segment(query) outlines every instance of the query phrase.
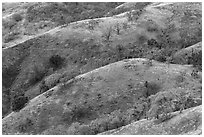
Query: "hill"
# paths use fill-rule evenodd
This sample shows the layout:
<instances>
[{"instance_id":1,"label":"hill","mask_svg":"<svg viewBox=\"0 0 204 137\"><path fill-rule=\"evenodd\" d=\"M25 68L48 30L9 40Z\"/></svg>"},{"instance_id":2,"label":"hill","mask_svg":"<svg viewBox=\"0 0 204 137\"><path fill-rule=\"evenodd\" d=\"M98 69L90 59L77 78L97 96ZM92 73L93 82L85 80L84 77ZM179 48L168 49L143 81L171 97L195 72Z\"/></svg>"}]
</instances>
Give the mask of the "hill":
<instances>
[{"instance_id":1,"label":"hill","mask_svg":"<svg viewBox=\"0 0 204 137\"><path fill-rule=\"evenodd\" d=\"M168 3L159 2L153 3L146 2L120 3L38 3L3 3L3 30L2 69L2 86L3 134L96 134L124 126L136 121L146 118L151 118L162 119L164 123L173 112L201 105L202 76L202 50L201 46L202 36L202 12L201 8L202 4L197 2L185 3L176 3L172 2Z\"/></svg>"},{"instance_id":2,"label":"hill","mask_svg":"<svg viewBox=\"0 0 204 137\"><path fill-rule=\"evenodd\" d=\"M174 63L179 64L193 64L194 66L198 66L199 69L202 69L202 59L201 61L202 53L202 43L200 42L196 44L183 49L176 52L173 57Z\"/></svg>"},{"instance_id":3,"label":"hill","mask_svg":"<svg viewBox=\"0 0 204 137\"><path fill-rule=\"evenodd\" d=\"M168 61L172 62L171 58L169 59L175 52L182 48L190 46L201 41L201 23L201 16L200 3L177 3L157 4L153 3L148 5L142 6L139 11L133 8L129 8L133 11L120 15L116 16L84 20L66 24L50 30L44 34L37 35L33 38L26 40L21 43L15 45L11 45L11 47L3 49L3 85L4 89L3 94L5 96L4 101L7 107L3 108L3 114L10 112L9 102L12 100L13 96L25 94L28 90L28 97L32 99L35 96L40 94L38 85L45 77L55 73L55 75L74 75L82 74L105 65L127 58L148 58L163 62ZM49 62L50 58L56 54L61 56L65 61L63 67L57 71L53 70ZM50 5L49 3L37 3L37 5L45 6ZM131 4L126 4L126 8Z\"/></svg>"},{"instance_id":4,"label":"hill","mask_svg":"<svg viewBox=\"0 0 204 137\"><path fill-rule=\"evenodd\" d=\"M29 102L26 107L18 112L14 112L10 114L3 119L3 134L80 134L94 134L115 128L117 125L111 125L107 128L99 129L96 125L92 125L94 122L99 124L99 126L106 126L104 122L108 122L106 118L122 115L124 120L122 123L118 123L118 127L128 124L133 120L144 118L148 109L142 109L143 104L147 98L158 94L163 93L169 96L168 94L175 94L184 92L189 94L190 92L192 98L201 98L201 90L200 88L201 84L198 79L192 78L191 73L193 68L189 66L176 65L172 64L168 65L154 61L152 61L152 66L147 59L139 59L132 59L120 61L78 76L73 79L60 84L53 88L38 96ZM189 106L196 106L197 104L188 102ZM132 117L132 114L140 112L136 117ZM146 91L145 82L147 80L148 86ZM130 111L135 107L135 111ZM152 103L155 100L153 96Z\"/></svg>"},{"instance_id":5,"label":"hill","mask_svg":"<svg viewBox=\"0 0 204 137\"><path fill-rule=\"evenodd\" d=\"M98 17L102 17L106 13L117 6L121 4L120 2L104 3L95 3L79 2L81 3L74 2L70 3L62 2L37 2L39 3L31 2L21 2L17 3L3 3L3 30L3 47L9 47L14 44L18 43L24 40L29 39L35 36L61 25L76 21L90 18L90 19Z\"/></svg>"},{"instance_id":6,"label":"hill","mask_svg":"<svg viewBox=\"0 0 204 137\"><path fill-rule=\"evenodd\" d=\"M103 135L179 135L201 135L202 133L202 122L201 124L202 118L202 106L197 106L199 107L192 108L185 110L183 114L174 113L174 117L171 119L167 121L162 123L157 120L145 120L143 119L139 121L132 123L131 124L120 128L121 129L116 129L102 133L100 134Z\"/></svg>"}]
</instances>

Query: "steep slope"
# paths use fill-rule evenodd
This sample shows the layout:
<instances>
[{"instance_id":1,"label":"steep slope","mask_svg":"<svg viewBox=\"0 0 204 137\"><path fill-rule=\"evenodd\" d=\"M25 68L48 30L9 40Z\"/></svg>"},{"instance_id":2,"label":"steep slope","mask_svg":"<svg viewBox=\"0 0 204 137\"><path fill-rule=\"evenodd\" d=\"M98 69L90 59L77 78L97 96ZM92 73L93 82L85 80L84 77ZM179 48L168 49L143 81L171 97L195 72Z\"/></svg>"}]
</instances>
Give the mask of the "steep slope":
<instances>
[{"instance_id":1,"label":"steep slope","mask_svg":"<svg viewBox=\"0 0 204 137\"><path fill-rule=\"evenodd\" d=\"M143 119L139 121L132 123L119 129L115 129L111 131L106 131L108 132L101 133L101 135L180 135L201 135L202 133L202 106L198 106L198 107L191 108L184 111L183 113L179 114L179 112L173 113L172 115L174 116L169 120L164 122L160 122L157 120L147 120Z\"/></svg>"},{"instance_id":2,"label":"steep slope","mask_svg":"<svg viewBox=\"0 0 204 137\"><path fill-rule=\"evenodd\" d=\"M66 80L58 85L33 99L27 104L27 106L18 112L13 112L4 118L2 128L3 134L95 134L108 130L106 129L84 130L86 132L74 132L73 127L76 123L88 125L93 121L99 119L103 119L114 112L116 114L120 112L125 116L129 109L131 109L134 105L138 107L145 98L159 92L184 89L182 90L186 92L189 91L197 98L201 98L200 88L201 84L199 78L195 78L190 75L193 70L192 66L185 66L173 64L166 64L155 61L151 61L147 59L138 58L136 59L128 59L121 61L99 68L87 73L78 76L71 80L67 81ZM146 80L149 84L148 90L146 91L145 82ZM144 111L138 119L144 118ZM125 125L129 123L129 122L122 124ZM112 127L107 129L113 129Z\"/></svg>"},{"instance_id":3,"label":"steep slope","mask_svg":"<svg viewBox=\"0 0 204 137\"><path fill-rule=\"evenodd\" d=\"M148 58L163 62L167 61L167 59L174 51L179 49L182 47L186 47L201 41L201 24L199 24L201 20L201 4L199 3L192 4L186 3L173 3L161 4L151 4L143 7L140 12L134 12L134 7L131 14L126 13L122 15L117 16L91 19L83 20L60 26L48 32L47 33L25 41L10 48L3 49L3 84L4 88L3 93L6 98L3 102L5 102L4 115L8 114L11 110L9 101L12 96L24 94L31 99L40 94L41 94L39 85L41 81L52 75L60 75L59 82L64 76L69 76L73 74L77 75L82 74L114 62L127 58ZM56 54L65 59L64 65L62 68L55 71L50 66L50 58ZM51 89L57 82L50 86ZM172 28L170 24L174 24ZM125 6L131 5L130 3ZM41 3L37 3L38 6Z\"/></svg>"},{"instance_id":4,"label":"steep slope","mask_svg":"<svg viewBox=\"0 0 204 137\"><path fill-rule=\"evenodd\" d=\"M202 43L200 42L196 44L189 47L183 49L175 53L173 57L174 63L179 64L195 64L195 66L197 65L201 66L199 67L202 68L202 60L200 60L202 57ZM197 58L197 60L193 60L193 58Z\"/></svg>"}]
</instances>

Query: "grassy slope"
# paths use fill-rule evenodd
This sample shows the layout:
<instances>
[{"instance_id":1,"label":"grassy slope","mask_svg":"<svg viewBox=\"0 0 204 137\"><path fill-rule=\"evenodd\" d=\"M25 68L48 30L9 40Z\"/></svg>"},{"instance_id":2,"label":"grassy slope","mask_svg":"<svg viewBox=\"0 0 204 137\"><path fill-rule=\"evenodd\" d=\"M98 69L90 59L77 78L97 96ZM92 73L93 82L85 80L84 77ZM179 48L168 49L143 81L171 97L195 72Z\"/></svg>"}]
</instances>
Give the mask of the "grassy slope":
<instances>
[{"instance_id":1,"label":"grassy slope","mask_svg":"<svg viewBox=\"0 0 204 137\"><path fill-rule=\"evenodd\" d=\"M3 134L16 134L20 132L27 134L38 134L54 126L63 125L68 128L71 123L76 122L88 124L94 119L118 109L125 111L135 103L140 98L144 96L144 82L149 80L149 83L155 83L161 87L153 92L152 94L161 91L167 91L172 89L183 88L187 90L191 90L196 96L200 96L197 90L200 84L198 79L195 79L190 76L192 69L190 66L175 65L173 64L169 65L153 61L153 66L147 65L148 59L135 59L125 60L117 62L78 76L74 80L61 85L61 84L50 90L38 96L29 102L29 104L19 112L12 113L3 119ZM69 112L72 107L82 105L84 100L88 101L88 106L91 106L91 110L89 109L77 118L70 121L69 116ZM187 73L184 76L184 81L177 80L183 70ZM99 100L96 98L99 93L103 97ZM33 122L28 123L28 119ZM84 115L88 113L90 115Z\"/></svg>"},{"instance_id":2,"label":"grassy slope","mask_svg":"<svg viewBox=\"0 0 204 137\"><path fill-rule=\"evenodd\" d=\"M92 18L101 17L110 10L121 4L121 3L85 3L39 3L25 3L21 2L23 3L3 3L3 47L9 47L15 44L29 39L36 35L38 35L50 30L58 26L72 22L89 18ZM19 13L22 18L23 19L19 21L15 21L15 19L13 19L13 15L14 15Z\"/></svg>"},{"instance_id":3,"label":"grassy slope","mask_svg":"<svg viewBox=\"0 0 204 137\"><path fill-rule=\"evenodd\" d=\"M133 123L123 127L119 129L116 129L102 133L100 134L103 135L176 135L180 134L195 135L201 135L202 133L202 106L198 106L198 107L191 108L184 111L182 112L184 113L179 114L179 112L174 112L173 114L173 118L172 118L169 120L161 123L154 119L152 120L146 120L144 119Z\"/></svg>"},{"instance_id":4,"label":"grassy slope","mask_svg":"<svg viewBox=\"0 0 204 137\"><path fill-rule=\"evenodd\" d=\"M187 63L188 59L187 61L188 56L192 56L192 50L193 52L193 53L197 53L201 51L202 53L202 43L200 42L196 44L189 47L183 49L179 51L174 54L174 62L178 64L187 64Z\"/></svg>"},{"instance_id":5,"label":"grassy slope","mask_svg":"<svg viewBox=\"0 0 204 137\"><path fill-rule=\"evenodd\" d=\"M143 44L148 39L152 38L156 38L159 32L148 32L148 25L141 25L144 24L148 24L148 19L152 19L157 25L157 27L161 28L168 25L172 21L163 23L166 19L170 17L175 23L176 21L178 27L182 28L181 22L179 17L184 17L180 15L171 17L172 14L172 10L168 4L163 9L159 9L155 8L151 5L145 8L145 9L137 21L128 21L127 16L111 17L100 19L81 21L60 27L51 31L47 34L33 39L28 40L20 44L15 47L3 50L3 84L6 88L10 88L19 89L19 85L21 85L30 79L26 75L31 72L33 65L41 66L48 61L49 57L55 53L59 54L66 58L68 64L62 69L66 71L71 74L75 70L81 73L84 73L113 62L120 60L116 55L114 47L119 44L124 46L129 45L133 45L136 47ZM114 27L118 22L122 26L123 23L127 23L127 29L122 28L119 35L117 35L115 29L113 32L109 42L105 41L104 37L102 37L107 31L110 26ZM36 95L36 90L32 91L30 90L28 95L32 97L39 94L38 92ZM10 73L9 70L12 70L14 66L20 71L15 71L14 73ZM89 30L89 24L94 24L94 30ZM145 40L141 42L140 37L145 36ZM179 31L173 31L172 35L177 34ZM184 5L189 5L185 3L180 5L176 4L178 7ZM178 8L171 5L173 8L173 10L178 10ZM173 47L178 47L180 46L174 43ZM191 34L192 30L190 29L186 31ZM84 52L83 49L91 49L88 51ZM191 7L192 9L199 8L195 6ZM22 90L24 92L29 89L26 88ZM199 18L194 21L195 22L199 22ZM195 28L199 28L199 25L195 25ZM91 48L95 48L94 53ZM182 11L178 12L184 12L185 6ZM187 24L188 27L192 24ZM177 40L178 43L181 40ZM157 16L153 15L156 14Z\"/></svg>"},{"instance_id":6,"label":"grassy slope","mask_svg":"<svg viewBox=\"0 0 204 137\"><path fill-rule=\"evenodd\" d=\"M21 44L9 49L3 50L3 82L4 80L3 86L10 88L13 83L12 88L17 88L22 89L18 86L25 82L29 79L25 76L31 71L34 64L40 66L48 61L49 57L55 53L59 54L66 58L68 65L66 65L60 73L64 71L71 75L75 69L81 73L85 73L94 69L105 65L119 60L115 56L112 51L112 48L119 44L126 45L135 43L135 45L141 44L139 37L144 36L148 39L153 38L157 38L157 34L160 32L147 32L149 25L141 25L144 24L148 24L148 19L152 19L157 25L160 28L168 26L169 22L170 24L174 21L180 32L184 27L187 33L191 34L187 40L185 38L185 43L189 42L193 44L200 41L197 31L200 27L199 20L199 6L194 5L189 8L193 9L196 8L196 12L195 17L184 16L183 12L187 10L185 6L189 4L177 4L169 5L167 4L163 9L159 7L155 8L151 5L144 10L140 17L137 21L129 22L126 16L116 17L112 17L101 19L96 19L99 23L94 28L94 30L90 30L88 27L92 20L83 21L76 23L70 24L61 28L60 27L51 33L50 34L26 41ZM117 22L121 23L127 23L129 29L122 29L120 35L116 35L116 32L114 31L111 37L110 42L106 42L102 36L106 31L109 24L114 26ZM39 91L38 83L35 85L28 88L30 89L22 90L24 93L26 90L26 95L32 98L40 94ZM98 49L93 51L101 51L98 53L92 53L92 51L84 52L83 49L90 49L89 46L91 45L97 45ZM178 11L179 9L177 16L171 17L173 10ZM15 70L20 69L19 73L15 73L19 71L16 71L13 73L9 73L15 65ZM198 36L198 40L191 42L190 38L194 39L194 36ZM191 20L186 23L184 22L179 22L181 17L184 21L188 19ZM173 31L172 36L178 35L178 31ZM80 55L84 58L88 58L88 60L80 60ZM177 39L179 43L179 37L172 37L173 40ZM118 83L114 83L116 86L124 81L118 81ZM90 52L94 55L90 58ZM95 90L103 90L102 86L101 88ZM166 20L167 17L169 21L164 23ZM4 104L9 104L6 100ZM146 78L152 80L150 79L147 74ZM167 84L165 88L168 88L168 81ZM112 78L117 80L118 77ZM194 22L190 22L193 18ZM92 43L89 39L93 39ZM172 46L180 46L175 44ZM122 88L122 90L126 90L126 88ZM40 129L36 129L35 133ZM113 86L112 88L106 90L112 90ZM106 111L112 111L111 109ZM76 61L78 63L73 63ZM18 78L15 80L16 76ZM194 12L193 10L190 12ZM113 55L113 57L109 56ZM120 88L117 90L121 90ZM9 111L7 110L5 113ZM153 15L156 14L157 16ZM84 64L82 63L87 62Z\"/></svg>"}]
</instances>

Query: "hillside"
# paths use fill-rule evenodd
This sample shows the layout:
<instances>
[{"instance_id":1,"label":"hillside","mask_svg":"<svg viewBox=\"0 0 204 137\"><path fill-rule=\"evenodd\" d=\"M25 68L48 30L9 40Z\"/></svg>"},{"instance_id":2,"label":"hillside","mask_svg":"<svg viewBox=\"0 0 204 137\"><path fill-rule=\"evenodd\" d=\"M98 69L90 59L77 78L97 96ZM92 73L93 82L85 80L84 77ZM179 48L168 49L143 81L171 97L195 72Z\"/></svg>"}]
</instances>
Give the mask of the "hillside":
<instances>
[{"instance_id":1,"label":"hillside","mask_svg":"<svg viewBox=\"0 0 204 137\"><path fill-rule=\"evenodd\" d=\"M173 113L174 117L166 122L164 122L162 123L156 120L144 120L144 119L130 124L119 129L116 129L102 133L100 134L103 135L149 135L179 135L177 134L184 135L201 135L202 133L202 106L197 106L199 107L191 108L190 109L183 111L185 112L180 114L176 113Z\"/></svg>"},{"instance_id":2,"label":"hillside","mask_svg":"<svg viewBox=\"0 0 204 137\"><path fill-rule=\"evenodd\" d=\"M98 17L102 17L106 13L117 6L121 4L120 2L104 3L91 3L83 2L79 3L75 2L70 3L62 2L57 3L47 2L20 2L18 3L3 3L3 18L2 22L3 26L3 47L9 47L22 41L29 39L52 29L59 26L80 20L86 19L90 19Z\"/></svg>"},{"instance_id":3,"label":"hillside","mask_svg":"<svg viewBox=\"0 0 204 137\"><path fill-rule=\"evenodd\" d=\"M117 62L78 76L72 80L59 85L49 90L30 101L25 108L17 112L12 113L3 119L3 134L15 134L19 133L30 134L73 134L74 130L70 130L70 125L77 124L75 123L83 124L88 126L94 120L99 122L100 119L104 119L104 115L108 117L112 112L125 114L127 117L129 111L136 106L138 111L142 111L138 119L144 118L145 110L140 110L141 104L140 102L144 101L147 97L160 92L175 94L177 92L179 93L183 91L190 93L193 98L201 98L201 92L199 79L195 79L191 77L192 67L188 66L176 65L171 64L169 65L153 61L150 66L147 59L131 59ZM149 86L147 92L144 84L148 80ZM87 131L87 134L95 134L93 133ZM83 129L80 133L84 134ZM59 132L58 130L62 130L64 132ZM182 72L186 72L184 76ZM117 112L119 109L121 112ZM130 122L129 120L124 122ZM74 134L77 134L76 130ZM194 106L195 104L190 104ZM100 132L100 130L95 132Z\"/></svg>"},{"instance_id":4,"label":"hillside","mask_svg":"<svg viewBox=\"0 0 204 137\"><path fill-rule=\"evenodd\" d=\"M3 134L96 134L121 127L142 119L158 117L160 115L164 117L176 111L198 106L201 105L202 95L202 16L201 3L168 3L158 2L154 3L148 2L118 3L120 2L106 3L105 2L97 3L76 2L71 3L67 2L63 3L36 2L30 3L23 2L19 3L3 3L2 32L3 47L2 52L2 104ZM149 134L148 130L145 134ZM188 112L183 111L184 114ZM146 120L151 123L152 121Z\"/></svg>"},{"instance_id":5,"label":"hillside","mask_svg":"<svg viewBox=\"0 0 204 137\"><path fill-rule=\"evenodd\" d=\"M198 59L200 59L199 56L201 57L202 55L202 43L200 42L196 44L183 49L176 52L173 57L175 63L180 64L194 64L194 66L199 65L199 62L203 62L202 61ZM201 66L200 69L202 69ZM193 59L194 58L196 59Z\"/></svg>"}]
</instances>

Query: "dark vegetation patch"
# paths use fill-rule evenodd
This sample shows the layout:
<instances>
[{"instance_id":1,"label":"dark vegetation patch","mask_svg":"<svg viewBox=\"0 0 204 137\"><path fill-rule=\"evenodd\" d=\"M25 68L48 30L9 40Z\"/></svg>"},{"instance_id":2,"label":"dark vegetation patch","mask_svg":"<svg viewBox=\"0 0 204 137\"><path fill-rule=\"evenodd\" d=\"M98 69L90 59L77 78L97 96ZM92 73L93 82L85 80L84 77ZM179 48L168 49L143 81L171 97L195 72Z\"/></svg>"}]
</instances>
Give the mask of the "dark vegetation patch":
<instances>
[{"instance_id":1,"label":"dark vegetation patch","mask_svg":"<svg viewBox=\"0 0 204 137\"><path fill-rule=\"evenodd\" d=\"M15 12L12 16L12 19L17 22L21 21L23 18L21 15L22 14L16 13Z\"/></svg>"},{"instance_id":2,"label":"dark vegetation patch","mask_svg":"<svg viewBox=\"0 0 204 137\"><path fill-rule=\"evenodd\" d=\"M74 22L80 20L96 18L104 16L105 14L106 13L117 6L121 4L122 3L117 2L105 3L104 2L98 3L90 2L92 3L82 2L71 2L73 3L68 2L65 2L61 3L47 3L42 6L36 6L34 5L28 8L27 13L27 20L30 22L37 22L40 20L50 20L50 19L60 25L65 24L69 24L67 23Z\"/></svg>"},{"instance_id":3,"label":"dark vegetation patch","mask_svg":"<svg viewBox=\"0 0 204 137\"><path fill-rule=\"evenodd\" d=\"M24 95L18 95L20 96L15 96L12 102L12 111L16 111L16 112L20 111L24 106L25 108L25 105L28 101L28 97L22 96Z\"/></svg>"}]
</instances>

